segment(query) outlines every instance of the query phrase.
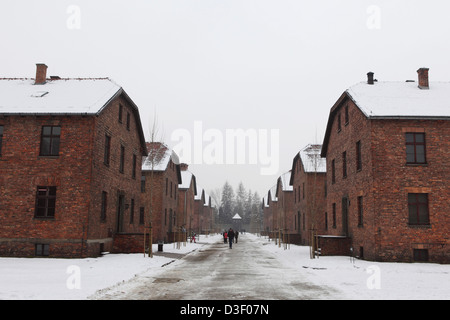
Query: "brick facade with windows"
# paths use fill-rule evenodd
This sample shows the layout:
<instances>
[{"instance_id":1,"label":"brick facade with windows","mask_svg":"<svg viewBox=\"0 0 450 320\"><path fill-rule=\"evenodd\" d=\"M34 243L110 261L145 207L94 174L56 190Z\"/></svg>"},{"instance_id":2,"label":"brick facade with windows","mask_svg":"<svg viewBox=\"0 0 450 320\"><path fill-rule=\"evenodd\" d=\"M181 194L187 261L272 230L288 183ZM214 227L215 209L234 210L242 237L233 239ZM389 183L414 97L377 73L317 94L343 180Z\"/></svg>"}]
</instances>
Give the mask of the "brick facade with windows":
<instances>
[{"instance_id":1,"label":"brick facade with windows","mask_svg":"<svg viewBox=\"0 0 450 320\"><path fill-rule=\"evenodd\" d=\"M140 168L142 155L146 155L145 144L138 109L122 88L108 79L46 79L46 65L38 65L36 79L0 79L0 85L4 93L0 98L0 147L0 256L26 256L77 257L96 256L102 251L113 251L113 243L121 234L139 232L139 227L133 218L139 205L140 187ZM118 120L120 107L129 118L129 128ZM119 172L120 160L120 145L125 147L123 172ZM110 137L108 149L106 147L106 136ZM135 157L137 166L132 165Z\"/></svg>"},{"instance_id":2,"label":"brick facade with windows","mask_svg":"<svg viewBox=\"0 0 450 320\"><path fill-rule=\"evenodd\" d=\"M450 263L450 218L448 211L450 192L448 185L450 178L449 162L450 156L450 122L449 109L441 102L450 100L450 83L430 83L423 87L419 68L419 88L415 82L371 82L358 84L345 91L331 109L321 155L327 159L327 206L329 234L350 238L354 255L370 260L385 261L426 261L444 263ZM330 225L330 212L336 223Z\"/></svg>"},{"instance_id":3,"label":"brick facade with windows","mask_svg":"<svg viewBox=\"0 0 450 320\"><path fill-rule=\"evenodd\" d=\"M326 160L320 157L321 145L309 145L304 148L294 157L291 172L290 184L293 189L293 197L294 229L299 238L298 242L305 245L310 245L312 242L313 230L315 235L327 234L326 207Z\"/></svg>"},{"instance_id":4,"label":"brick facade with windows","mask_svg":"<svg viewBox=\"0 0 450 320\"><path fill-rule=\"evenodd\" d=\"M293 190L291 185L289 185L291 175L290 171L283 174L278 178L277 183L276 192L275 194L277 198L277 209L276 218L274 222L275 232L277 232L279 237L283 238L283 242L292 242L291 235L296 236L297 232L295 230L294 215L293 204L294 206L293 196Z\"/></svg>"},{"instance_id":5,"label":"brick facade with windows","mask_svg":"<svg viewBox=\"0 0 450 320\"><path fill-rule=\"evenodd\" d=\"M170 242L174 241L174 234L178 223L177 219L178 201L179 194L178 187L181 182L181 174L178 156L164 144L159 142L147 143L148 156L143 159L142 170L142 175L145 180L145 191L141 195L141 202L144 210L145 220L145 225L148 226L150 220L152 224L152 239L153 243L162 242Z\"/></svg>"},{"instance_id":6,"label":"brick facade with windows","mask_svg":"<svg viewBox=\"0 0 450 320\"><path fill-rule=\"evenodd\" d=\"M195 209L194 199L197 193L196 177L188 169L188 164L181 164L181 168L182 182L178 187L179 193L178 199L177 218L177 226L186 232L186 236L191 235L193 230L193 224Z\"/></svg>"}]
</instances>

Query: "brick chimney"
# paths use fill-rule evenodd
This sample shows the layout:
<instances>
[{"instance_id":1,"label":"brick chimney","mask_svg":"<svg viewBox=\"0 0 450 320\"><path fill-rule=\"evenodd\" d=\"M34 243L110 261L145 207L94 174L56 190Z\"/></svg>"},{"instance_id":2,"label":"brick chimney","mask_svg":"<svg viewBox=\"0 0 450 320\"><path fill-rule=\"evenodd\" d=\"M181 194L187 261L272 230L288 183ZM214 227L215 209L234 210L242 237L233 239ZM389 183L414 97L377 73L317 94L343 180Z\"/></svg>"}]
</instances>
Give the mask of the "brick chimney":
<instances>
[{"instance_id":1,"label":"brick chimney","mask_svg":"<svg viewBox=\"0 0 450 320\"><path fill-rule=\"evenodd\" d=\"M47 71L47 65L43 64L36 64L37 68L36 69L36 73L35 84L44 84L46 83Z\"/></svg>"},{"instance_id":2,"label":"brick chimney","mask_svg":"<svg viewBox=\"0 0 450 320\"><path fill-rule=\"evenodd\" d=\"M367 75L368 79L367 83L370 85L373 85L374 83L374 73L372 72L368 72Z\"/></svg>"},{"instance_id":3,"label":"brick chimney","mask_svg":"<svg viewBox=\"0 0 450 320\"><path fill-rule=\"evenodd\" d=\"M418 87L421 89L429 89L429 68L421 68L417 70L419 79L419 83Z\"/></svg>"}]
</instances>

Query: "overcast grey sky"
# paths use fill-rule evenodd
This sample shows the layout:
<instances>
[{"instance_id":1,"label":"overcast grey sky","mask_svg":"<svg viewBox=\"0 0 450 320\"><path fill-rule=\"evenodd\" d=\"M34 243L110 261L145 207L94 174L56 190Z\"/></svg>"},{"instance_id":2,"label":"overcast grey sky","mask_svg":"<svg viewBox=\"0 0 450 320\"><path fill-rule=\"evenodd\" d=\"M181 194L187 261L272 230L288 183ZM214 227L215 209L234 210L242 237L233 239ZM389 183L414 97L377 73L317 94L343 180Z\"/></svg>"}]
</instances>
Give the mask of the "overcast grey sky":
<instances>
[{"instance_id":1,"label":"overcast grey sky","mask_svg":"<svg viewBox=\"0 0 450 320\"><path fill-rule=\"evenodd\" d=\"M178 144L170 139L174 132L189 132L194 138L195 124L201 123L203 131L226 134L226 130L243 129L269 133L278 129L279 166L273 174L261 175L261 164L233 164L211 165L206 163L191 165L190 169L197 177L198 184L208 190L220 187L227 180L235 187L241 180L246 187L263 195L274 184L279 175L289 170L296 153L309 143L322 143L330 108L346 88L366 79L366 72L373 71L377 80L397 80L416 79L418 67L430 67L430 81L450 81L450 2L445 0L385 0L323 0L319 1L281 0L93 0L86 1L44 0L1 0L0 5L0 77L35 77L35 63L47 63L48 74L64 77L109 77L123 87L139 107L146 135L155 112L164 131L164 141L172 147ZM204 142L202 151L207 152L208 142ZM227 156L224 140L223 157Z\"/></svg>"}]
</instances>

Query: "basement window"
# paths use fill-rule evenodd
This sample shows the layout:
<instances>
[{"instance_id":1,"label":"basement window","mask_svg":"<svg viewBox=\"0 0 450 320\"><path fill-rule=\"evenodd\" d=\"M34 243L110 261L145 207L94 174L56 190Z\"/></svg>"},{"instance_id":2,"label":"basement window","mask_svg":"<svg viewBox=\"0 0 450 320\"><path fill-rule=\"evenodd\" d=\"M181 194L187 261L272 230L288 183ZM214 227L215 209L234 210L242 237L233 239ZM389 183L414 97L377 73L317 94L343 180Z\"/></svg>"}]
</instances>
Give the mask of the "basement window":
<instances>
[{"instance_id":1,"label":"basement window","mask_svg":"<svg viewBox=\"0 0 450 320\"><path fill-rule=\"evenodd\" d=\"M49 244L36 244L35 247L35 256L49 256Z\"/></svg>"},{"instance_id":2,"label":"basement window","mask_svg":"<svg viewBox=\"0 0 450 320\"><path fill-rule=\"evenodd\" d=\"M428 249L414 249L413 252L413 258L415 262L428 262L429 260L429 258Z\"/></svg>"}]
</instances>

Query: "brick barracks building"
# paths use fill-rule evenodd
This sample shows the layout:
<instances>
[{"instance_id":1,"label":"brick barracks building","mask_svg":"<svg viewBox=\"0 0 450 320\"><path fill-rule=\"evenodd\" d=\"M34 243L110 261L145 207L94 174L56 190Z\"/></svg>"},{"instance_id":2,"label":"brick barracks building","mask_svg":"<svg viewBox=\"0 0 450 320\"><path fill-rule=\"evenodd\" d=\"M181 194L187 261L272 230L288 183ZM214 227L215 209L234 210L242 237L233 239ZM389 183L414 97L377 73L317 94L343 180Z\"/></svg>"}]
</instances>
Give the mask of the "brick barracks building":
<instances>
[{"instance_id":1,"label":"brick barracks building","mask_svg":"<svg viewBox=\"0 0 450 320\"><path fill-rule=\"evenodd\" d=\"M450 187L450 83L428 82L428 69L420 68L418 82L410 80L405 82L381 82L374 80L373 73L368 73L368 81L354 85L344 92L331 109L321 154L327 160L327 200L328 234L335 236L335 240L348 244L340 254L348 255L351 246L354 255L364 259L380 261L425 261L443 263L450 263Z\"/></svg>"},{"instance_id":2,"label":"brick barracks building","mask_svg":"<svg viewBox=\"0 0 450 320\"><path fill-rule=\"evenodd\" d=\"M36 79L0 79L0 256L13 256L85 257L98 255L102 251L128 251L120 237L141 232L138 216L142 157L147 154L138 108L122 88L109 79L62 79L58 77L47 78L47 65L37 64Z\"/></svg>"},{"instance_id":3,"label":"brick barracks building","mask_svg":"<svg viewBox=\"0 0 450 320\"><path fill-rule=\"evenodd\" d=\"M142 172L142 178L145 183L145 190L143 190L141 201L143 205L144 214L146 218L145 224L148 225L149 220L152 224L152 239L153 243L160 242L173 242L178 223L177 219L178 201L179 194L178 187L182 182L181 172L179 159L175 152L163 143L157 142L147 142L148 156L143 159Z\"/></svg>"}]
</instances>

